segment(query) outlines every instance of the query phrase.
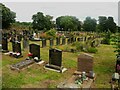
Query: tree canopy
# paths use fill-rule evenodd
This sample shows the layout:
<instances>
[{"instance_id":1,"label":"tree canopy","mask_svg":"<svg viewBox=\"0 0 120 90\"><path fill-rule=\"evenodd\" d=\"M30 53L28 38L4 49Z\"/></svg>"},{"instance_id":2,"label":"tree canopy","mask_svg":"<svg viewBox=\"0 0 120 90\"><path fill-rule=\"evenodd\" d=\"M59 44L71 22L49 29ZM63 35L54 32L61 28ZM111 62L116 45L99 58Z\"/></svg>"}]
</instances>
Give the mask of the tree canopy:
<instances>
[{"instance_id":1,"label":"tree canopy","mask_svg":"<svg viewBox=\"0 0 120 90\"><path fill-rule=\"evenodd\" d=\"M81 30L81 23L78 18L77 18L73 16L61 16L57 18L56 19L56 26L58 30L65 31L76 31Z\"/></svg>"},{"instance_id":2,"label":"tree canopy","mask_svg":"<svg viewBox=\"0 0 120 90\"><path fill-rule=\"evenodd\" d=\"M11 11L11 10L1 3L0 4L0 11L2 14L0 14L1 15L2 15L2 19L1 17L2 20L1 19L0 21L2 21L1 24L2 22L2 28L5 29L9 28L11 25L11 23L15 22L16 14L15 12Z\"/></svg>"},{"instance_id":3,"label":"tree canopy","mask_svg":"<svg viewBox=\"0 0 120 90\"><path fill-rule=\"evenodd\" d=\"M50 30L51 29L53 25L52 21L53 17L49 15L47 15L45 16L42 12L38 12L38 13L33 15L32 18L33 22L32 23L32 27L33 29L42 30Z\"/></svg>"},{"instance_id":4,"label":"tree canopy","mask_svg":"<svg viewBox=\"0 0 120 90\"><path fill-rule=\"evenodd\" d=\"M83 25L83 30L86 31L96 31L96 27L97 23L96 19L92 19L91 17L86 17L86 18Z\"/></svg>"}]
</instances>

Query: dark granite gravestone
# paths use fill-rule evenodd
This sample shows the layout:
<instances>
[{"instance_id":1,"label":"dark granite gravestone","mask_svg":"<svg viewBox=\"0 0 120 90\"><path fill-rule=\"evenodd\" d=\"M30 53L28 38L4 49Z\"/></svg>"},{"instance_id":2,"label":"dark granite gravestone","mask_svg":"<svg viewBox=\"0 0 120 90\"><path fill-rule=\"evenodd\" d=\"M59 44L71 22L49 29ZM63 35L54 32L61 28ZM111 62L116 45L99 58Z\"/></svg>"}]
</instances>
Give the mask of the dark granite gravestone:
<instances>
[{"instance_id":1,"label":"dark granite gravestone","mask_svg":"<svg viewBox=\"0 0 120 90\"><path fill-rule=\"evenodd\" d=\"M22 35L17 35L17 41L21 42L22 38Z\"/></svg>"},{"instance_id":2,"label":"dark granite gravestone","mask_svg":"<svg viewBox=\"0 0 120 90\"><path fill-rule=\"evenodd\" d=\"M13 41L15 42L12 42L12 46L13 52L20 52L18 53L22 54L21 51L21 43L17 41Z\"/></svg>"},{"instance_id":3,"label":"dark granite gravestone","mask_svg":"<svg viewBox=\"0 0 120 90\"><path fill-rule=\"evenodd\" d=\"M62 38L62 45L65 45L66 41L66 38Z\"/></svg>"},{"instance_id":4,"label":"dark granite gravestone","mask_svg":"<svg viewBox=\"0 0 120 90\"><path fill-rule=\"evenodd\" d=\"M60 45L60 38L58 36L56 39L56 45Z\"/></svg>"},{"instance_id":5,"label":"dark granite gravestone","mask_svg":"<svg viewBox=\"0 0 120 90\"><path fill-rule=\"evenodd\" d=\"M74 37L70 37L72 38L69 40L71 40L70 43L73 43L74 41Z\"/></svg>"},{"instance_id":6,"label":"dark granite gravestone","mask_svg":"<svg viewBox=\"0 0 120 90\"><path fill-rule=\"evenodd\" d=\"M59 71L59 72L63 72L67 70L66 69L62 67L62 51L57 49L50 49L49 52L49 64L48 64L44 67L48 68Z\"/></svg>"},{"instance_id":7,"label":"dark granite gravestone","mask_svg":"<svg viewBox=\"0 0 120 90\"><path fill-rule=\"evenodd\" d=\"M68 44L70 44L71 41L70 38L68 38L67 43Z\"/></svg>"},{"instance_id":8,"label":"dark granite gravestone","mask_svg":"<svg viewBox=\"0 0 120 90\"><path fill-rule=\"evenodd\" d=\"M39 61L40 59L40 45L34 44L30 44L29 47L29 52L33 54L33 58L36 57L38 57Z\"/></svg>"},{"instance_id":9,"label":"dark granite gravestone","mask_svg":"<svg viewBox=\"0 0 120 90\"><path fill-rule=\"evenodd\" d=\"M87 37L84 37L84 41L87 41Z\"/></svg>"},{"instance_id":10,"label":"dark granite gravestone","mask_svg":"<svg viewBox=\"0 0 120 90\"><path fill-rule=\"evenodd\" d=\"M50 42L50 46L53 46L54 45L54 41L55 40L51 39L48 41Z\"/></svg>"},{"instance_id":11,"label":"dark granite gravestone","mask_svg":"<svg viewBox=\"0 0 120 90\"><path fill-rule=\"evenodd\" d=\"M93 56L92 56L88 54L81 54L81 56L80 54L78 58L77 71L82 72L86 72L93 71Z\"/></svg>"},{"instance_id":12,"label":"dark granite gravestone","mask_svg":"<svg viewBox=\"0 0 120 90\"><path fill-rule=\"evenodd\" d=\"M91 47L95 47L95 41L94 39L91 43Z\"/></svg>"},{"instance_id":13,"label":"dark granite gravestone","mask_svg":"<svg viewBox=\"0 0 120 90\"><path fill-rule=\"evenodd\" d=\"M2 40L2 50L4 51L8 51L8 44L7 37L3 37Z\"/></svg>"},{"instance_id":14,"label":"dark granite gravestone","mask_svg":"<svg viewBox=\"0 0 120 90\"><path fill-rule=\"evenodd\" d=\"M29 38L26 36L24 36L23 39L23 49L28 48L29 44Z\"/></svg>"},{"instance_id":15,"label":"dark granite gravestone","mask_svg":"<svg viewBox=\"0 0 120 90\"><path fill-rule=\"evenodd\" d=\"M74 42L76 42L76 37L74 37Z\"/></svg>"},{"instance_id":16,"label":"dark granite gravestone","mask_svg":"<svg viewBox=\"0 0 120 90\"><path fill-rule=\"evenodd\" d=\"M50 49L49 52L49 64L54 65L61 67L62 61L62 51L60 50L54 49Z\"/></svg>"},{"instance_id":17,"label":"dark granite gravestone","mask_svg":"<svg viewBox=\"0 0 120 90\"><path fill-rule=\"evenodd\" d=\"M46 47L46 39L42 39L42 48L45 47Z\"/></svg>"}]
</instances>

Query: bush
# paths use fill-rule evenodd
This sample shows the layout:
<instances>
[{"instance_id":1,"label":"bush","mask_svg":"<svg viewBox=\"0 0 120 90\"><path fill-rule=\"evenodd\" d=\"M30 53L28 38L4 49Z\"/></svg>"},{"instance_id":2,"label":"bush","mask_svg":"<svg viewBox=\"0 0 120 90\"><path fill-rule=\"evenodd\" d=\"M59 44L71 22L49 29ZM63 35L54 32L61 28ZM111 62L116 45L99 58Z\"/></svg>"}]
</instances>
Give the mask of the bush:
<instances>
[{"instance_id":1,"label":"bush","mask_svg":"<svg viewBox=\"0 0 120 90\"><path fill-rule=\"evenodd\" d=\"M46 35L47 35L51 37L56 37L56 30L54 29L52 29L48 31L47 30Z\"/></svg>"},{"instance_id":2,"label":"bush","mask_svg":"<svg viewBox=\"0 0 120 90\"><path fill-rule=\"evenodd\" d=\"M98 50L95 48L91 47L87 49L87 52L92 53L96 53Z\"/></svg>"}]
</instances>

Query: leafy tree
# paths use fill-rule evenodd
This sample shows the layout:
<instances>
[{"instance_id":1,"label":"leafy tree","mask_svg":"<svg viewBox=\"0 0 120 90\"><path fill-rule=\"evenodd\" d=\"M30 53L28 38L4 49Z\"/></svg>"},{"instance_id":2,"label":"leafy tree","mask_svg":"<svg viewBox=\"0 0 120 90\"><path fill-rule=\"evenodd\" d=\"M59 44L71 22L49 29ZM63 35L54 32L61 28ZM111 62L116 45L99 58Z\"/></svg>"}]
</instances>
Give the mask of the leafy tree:
<instances>
[{"instance_id":1,"label":"leafy tree","mask_svg":"<svg viewBox=\"0 0 120 90\"><path fill-rule=\"evenodd\" d=\"M114 21L113 17L108 17L108 18L104 16L99 16L99 30L102 32L107 32L109 30L113 33L115 33L117 29L116 28L116 23Z\"/></svg>"},{"instance_id":2,"label":"leafy tree","mask_svg":"<svg viewBox=\"0 0 120 90\"><path fill-rule=\"evenodd\" d=\"M116 27L116 23L114 21L113 17L108 17L107 23L108 29L109 30L114 33L116 32L117 28Z\"/></svg>"},{"instance_id":3,"label":"leafy tree","mask_svg":"<svg viewBox=\"0 0 120 90\"><path fill-rule=\"evenodd\" d=\"M76 31L81 30L81 23L76 17L72 16L61 16L57 18L56 21L56 25L58 30L65 31Z\"/></svg>"},{"instance_id":4,"label":"leafy tree","mask_svg":"<svg viewBox=\"0 0 120 90\"><path fill-rule=\"evenodd\" d=\"M86 17L86 20L84 21L83 28L84 31L96 31L96 27L97 23L96 24L96 19L91 19L91 17Z\"/></svg>"},{"instance_id":5,"label":"leafy tree","mask_svg":"<svg viewBox=\"0 0 120 90\"><path fill-rule=\"evenodd\" d=\"M98 19L99 23L99 27L98 25L100 31L103 32L107 32L107 28L108 30L107 25L107 17L103 16L99 16L99 21Z\"/></svg>"},{"instance_id":6,"label":"leafy tree","mask_svg":"<svg viewBox=\"0 0 120 90\"><path fill-rule=\"evenodd\" d=\"M0 11L2 14L1 13L2 17L1 19L3 20L1 20L0 21L2 21L2 28L5 29L9 28L11 25L11 23L15 22L16 14L4 5L1 3L0 4Z\"/></svg>"},{"instance_id":7,"label":"leafy tree","mask_svg":"<svg viewBox=\"0 0 120 90\"><path fill-rule=\"evenodd\" d=\"M33 22L32 23L32 28L38 30L50 30L51 27L52 29L52 22L51 22L53 17L49 15L47 15L45 16L42 12L38 12L38 13L33 15L32 18Z\"/></svg>"}]
</instances>

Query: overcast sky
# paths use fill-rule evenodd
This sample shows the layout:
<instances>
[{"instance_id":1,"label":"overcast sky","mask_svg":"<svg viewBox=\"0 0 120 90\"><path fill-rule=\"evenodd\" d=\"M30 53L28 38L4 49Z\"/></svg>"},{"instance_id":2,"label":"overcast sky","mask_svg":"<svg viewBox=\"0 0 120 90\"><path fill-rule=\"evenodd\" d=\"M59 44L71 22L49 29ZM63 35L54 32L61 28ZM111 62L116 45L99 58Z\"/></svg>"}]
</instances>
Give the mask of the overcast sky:
<instances>
[{"instance_id":1,"label":"overcast sky","mask_svg":"<svg viewBox=\"0 0 120 90\"><path fill-rule=\"evenodd\" d=\"M98 16L110 16L114 17L115 22L118 23L118 3L116 2L5 2L3 3L13 11L16 12L16 20L21 21L25 21L23 22L28 21L26 22L32 21L32 15L37 13L38 12L42 12L46 15L52 15L54 18L55 21L55 18L61 16L65 15L69 15L76 16L81 21L85 20L86 17L89 16L98 20Z\"/></svg>"}]
</instances>

